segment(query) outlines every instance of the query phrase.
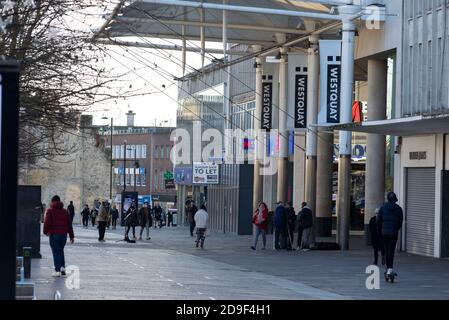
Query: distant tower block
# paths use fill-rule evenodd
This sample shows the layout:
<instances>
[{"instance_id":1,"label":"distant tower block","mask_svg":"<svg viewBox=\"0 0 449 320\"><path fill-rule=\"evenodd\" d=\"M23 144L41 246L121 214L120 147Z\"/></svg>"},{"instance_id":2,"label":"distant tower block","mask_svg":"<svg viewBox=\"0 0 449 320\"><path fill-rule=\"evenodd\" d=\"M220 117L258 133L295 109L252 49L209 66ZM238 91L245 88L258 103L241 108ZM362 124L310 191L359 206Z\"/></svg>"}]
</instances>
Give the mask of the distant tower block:
<instances>
[{"instance_id":1,"label":"distant tower block","mask_svg":"<svg viewBox=\"0 0 449 320\"><path fill-rule=\"evenodd\" d=\"M126 113L127 119L127 126L129 127L133 127L134 125L134 117L136 114L131 111L133 110L129 110L127 114Z\"/></svg>"}]
</instances>

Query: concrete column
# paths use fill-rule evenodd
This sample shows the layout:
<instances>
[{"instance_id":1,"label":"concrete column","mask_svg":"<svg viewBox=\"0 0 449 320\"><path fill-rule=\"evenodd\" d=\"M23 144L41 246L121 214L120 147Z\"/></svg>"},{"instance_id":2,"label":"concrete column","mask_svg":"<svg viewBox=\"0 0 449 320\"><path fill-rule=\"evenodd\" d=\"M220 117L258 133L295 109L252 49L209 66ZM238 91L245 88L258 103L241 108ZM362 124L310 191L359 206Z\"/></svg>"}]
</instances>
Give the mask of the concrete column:
<instances>
[{"instance_id":1,"label":"concrete column","mask_svg":"<svg viewBox=\"0 0 449 320\"><path fill-rule=\"evenodd\" d=\"M308 52L308 75L307 110L307 124L308 128L306 138L307 138L306 149L306 165L305 188L305 198L308 205L311 209L315 218L316 216L316 190L317 168L317 133L315 128L310 126L317 123L319 96L319 65L318 42L318 37L316 36L309 37L310 45ZM312 231L311 238L311 243L315 244L315 233Z\"/></svg>"},{"instance_id":2,"label":"concrete column","mask_svg":"<svg viewBox=\"0 0 449 320\"><path fill-rule=\"evenodd\" d=\"M342 58L341 67L342 71L341 84L341 95L340 118L340 123L352 123L352 117L353 88L354 76L354 53L355 23L349 18L360 10L360 6L350 5L339 6L339 11L342 18L343 25L342 32ZM340 131L338 178L337 211L337 242L340 246L342 250L349 250L350 226L350 202L351 180L351 156L352 152L351 143L351 133L346 131Z\"/></svg>"},{"instance_id":3,"label":"concrete column","mask_svg":"<svg viewBox=\"0 0 449 320\"><path fill-rule=\"evenodd\" d=\"M301 208L301 204L305 199L305 168L306 156L304 151L306 146L306 138L304 132L295 132L294 159L294 171L293 194L293 203L294 207L297 211Z\"/></svg>"},{"instance_id":4,"label":"concrete column","mask_svg":"<svg viewBox=\"0 0 449 320\"><path fill-rule=\"evenodd\" d=\"M385 181L385 165L386 139L385 135L367 134L367 157L366 168L365 191L365 233L366 243L370 245L369 221L375 214L375 209L380 207L384 203ZM382 120L386 118L387 84L387 60L380 60L370 59L368 62L368 120Z\"/></svg>"},{"instance_id":5,"label":"concrete column","mask_svg":"<svg viewBox=\"0 0 449 320\"><path fill-rule=\"evenodd\" d=\"M261 171L261 160L263 159L264 147L264 143L261 131L262 100L262 64L264 58L260 56L256 58L256 84L255 88L256 106L254 121L254 131L256 136L255 145L254 173L253 184L253 208L256 208L258 203L263 200L263 178L260 173ZM254 46L254 51L261 51L261 46Z\"/></svg>"},{"instance_id":6,"label":"concrete column","mask_svg":"<svg viewBox=\"0 0 449 320\"><path fill-rule=\"evenodd\" d=\"M287 48L281 47L280 52L281 56L279 70L279 145L278 171L277 180L277 201L281 201L285 203L287 200L287 176L288 154L288 135L287 126L288 104L288 67Z\"/></svg>"},{"instance_id":7,"label":"concrete column","mask_svg":"<svg viewBox=\"0 0 449 320\"><path fill-rule=\"evenodd\" d=\"M318 131L317 152L317 172L316 195L316 209L315 232L317 237L328 237L332 236L332 187L333 165L333 158L334 146L333 148L334 136L332 133L328 133L321 129Z\"/></svg>"}]
</instances>

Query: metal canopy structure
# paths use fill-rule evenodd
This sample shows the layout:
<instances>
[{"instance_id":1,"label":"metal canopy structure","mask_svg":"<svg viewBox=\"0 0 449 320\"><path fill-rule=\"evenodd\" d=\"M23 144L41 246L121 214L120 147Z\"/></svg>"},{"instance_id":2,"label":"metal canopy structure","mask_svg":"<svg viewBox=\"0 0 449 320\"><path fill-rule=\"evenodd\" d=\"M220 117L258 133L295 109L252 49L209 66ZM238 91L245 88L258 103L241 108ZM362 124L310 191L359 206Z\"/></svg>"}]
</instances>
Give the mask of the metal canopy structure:
<instances>
[{"instance_id":1,"label":"metal canopy structure","mask_svg":"<svg viewBox=\"0 0 449 320\"><path fill-rule=\"evenodd\" d=\"M121 9L112 16L102 32L97 35L98 38L135 37L137 32L138 36L168 39L200 40L203 35L206 42L222 42L223 14L223 9L208 8L207 5L222 6L223 0L194 1L166 1L140 0L131 2L127 5L120 5ZM261 0L230 0L228 6L237 8L228 17L226 22L228 43L271 45L276 44L276 33L282 33L287 35L287 40L293 39L311 32L333 20L339 20L339 16L330 14L331 6L323 3L340 3L336 1L317 1L322 3L317 3L313 1ZM264 13L243 12L246 7L249 11L266 10L280 13L268 15ZM205 7L191 7L196 4ZM176 3L173 5L167 3Z\"/></svg>"},{"instance_id":2,"label":"metal canopy structure","mask_svg":"<svg viewBox=\"0 0 449 320\"><path fill-rule=\"evenodd\" d=\"M417 116L387 120L369 121L361 123L339 124L338 125L326 126L316 125L331 130L340 130L373 134L377 134L397 136L407 136L425 134L449 133L449 115L443 115L433 116Z\"/></svg>"}]
</instances>

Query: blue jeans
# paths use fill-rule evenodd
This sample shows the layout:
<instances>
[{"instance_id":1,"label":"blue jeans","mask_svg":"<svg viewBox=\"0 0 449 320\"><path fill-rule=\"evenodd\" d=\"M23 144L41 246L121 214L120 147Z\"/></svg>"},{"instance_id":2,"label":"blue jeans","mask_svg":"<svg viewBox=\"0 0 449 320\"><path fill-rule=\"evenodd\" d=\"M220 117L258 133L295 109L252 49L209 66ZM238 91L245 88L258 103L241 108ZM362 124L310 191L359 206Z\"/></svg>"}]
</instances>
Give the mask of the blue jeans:
<instances>
[{"instance_id":1,"label":"blue jeans","mask_svg":"<svg viewBox=\"0 0 449 320\"><path fill-rule=\"evenodd\" d=\"M262 235L263 248L266 248L266 230L255 226L255 231L253 239L253 247L255 247L256 248L259 236Z\"/></svg>"},{"instance_id":2,"label":"blue jeans","mask_svg":"<svg viewBox=\"0 0 449 320\"><path fill-rule=\"evenodd\" d=\"M67 235L55 234L54 235L50 235L49 240L53 255L54 264L56 272L60 272L61 267L65 267L64 247L67 241Z\"/></svg>"}]
</instances>

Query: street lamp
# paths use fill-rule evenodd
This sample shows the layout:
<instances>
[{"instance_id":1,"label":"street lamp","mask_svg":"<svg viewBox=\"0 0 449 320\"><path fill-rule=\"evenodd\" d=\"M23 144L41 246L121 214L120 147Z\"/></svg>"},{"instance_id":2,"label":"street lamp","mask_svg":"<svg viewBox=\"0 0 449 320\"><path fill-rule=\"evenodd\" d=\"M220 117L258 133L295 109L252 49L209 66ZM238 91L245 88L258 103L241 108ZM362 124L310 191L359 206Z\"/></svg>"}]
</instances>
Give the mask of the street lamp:
<instances>
[{"instance_id":1,"label":"street lamp","mask_svg":"<svg viewBox=\"0 0 449 320\"><path fill-rule=\"evenodd\" d=\"M123 192L127 191L126 190L126 161L127 145L127 140L124 140L124 183Z\"/></svg>"},{"instance_id":2,"label":"street lamp","mask_svg":"<svg viewBox=\"0 0 449 320\"><path fill-rule=\"evenodd\" d=\"M110 121L110 153L111 151L110 158L110 198L112 202L112 196L113 172L113 119L111 116ZM110 119L107 117L103 117L101 118L105 120Z\"/></svg>"}]
</instances>

